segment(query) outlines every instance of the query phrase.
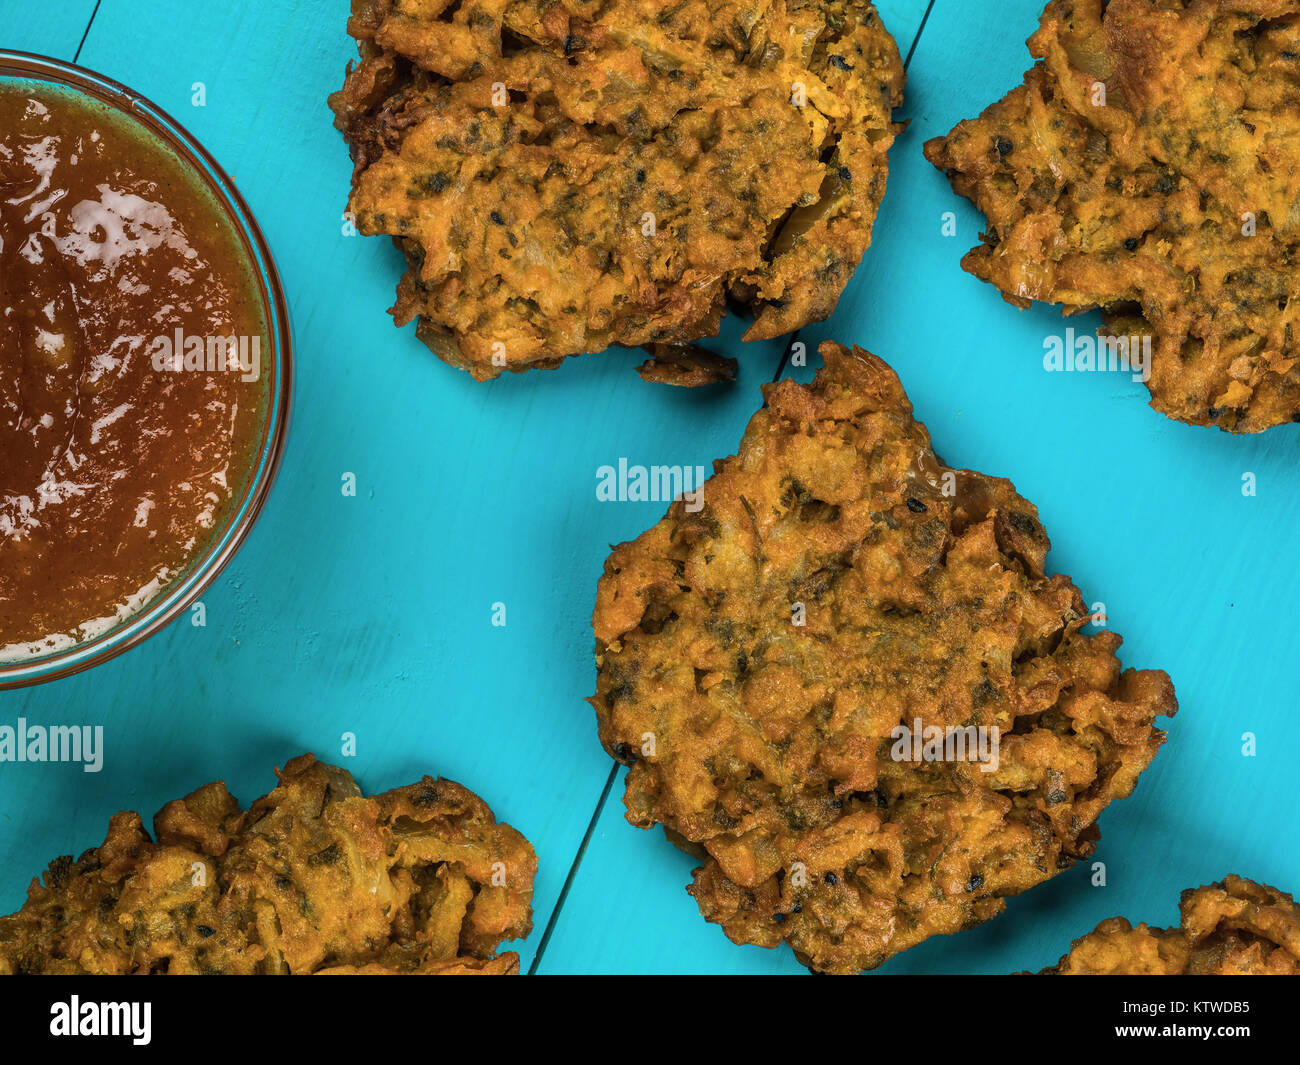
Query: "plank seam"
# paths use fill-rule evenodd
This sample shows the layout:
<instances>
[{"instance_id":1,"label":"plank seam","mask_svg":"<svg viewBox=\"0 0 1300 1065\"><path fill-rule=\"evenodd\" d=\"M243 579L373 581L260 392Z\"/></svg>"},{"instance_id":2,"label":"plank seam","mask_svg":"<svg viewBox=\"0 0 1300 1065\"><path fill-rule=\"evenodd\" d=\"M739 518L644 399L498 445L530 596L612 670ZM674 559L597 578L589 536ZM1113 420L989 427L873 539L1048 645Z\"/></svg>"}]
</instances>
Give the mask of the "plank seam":
<instances>
[{"instance_id":1,"label":"plank seam","mask_svg":"<svg viewBox=\"0 0 1300 1065\"><path fill-rule=\"evenodd\" d=\"M611 770L582 841L568 872L565 882L552 910L542 938L528 971L529 975L535 975L542 960L560 915L564 907L608 798L619 767L616 763ZM910 46L903 68L908 68L935 4L936 0L929 0L928 6ZM796 330L790 337L784 348L780 361L773 379L774 383L780 380L794 346L798 342L800 331Z\"/></svg>"},{"instance_id":2,"label":"plank seam","mask_svg":"<svg viewBox=\"0 0 1300 1065\"><path fill-rule=\"evenodd\" d=\"M774 384L779 381L786 366L789 357L794 346L798 340L800 331L796 330L791 336L789 341L784 350L775 374L772 380Z\"/></svg>"},{"instance_id":3,"label":"plank seam","mask_svg":"<svg viewBox=\"0 0 1300 1065\"><path fill-rule=\"evenodd\" d=\"M908 70L911 61L915 53L917 46L926 26L935 5L936 0L929 0L927 8L912 42L905 60L904 61L904 71Z\"/></svg>"},{"instance_id":4,"label":"plank seam","mask_svg":"<svg viewBox=\"0 0 1300 1065\"><path fill-rule=\"evenodd\" d=\"M78 60L98 11L102 0L96 0L96 2L75 53L72 62L76 63Z\"/></svg>"},{"instance_id":5,"label":"plank seam","mask_svg":"<svg viewBox=\"0 0 1300 1065\"><path fill-rule=\"evenodd\" d=\"M930 0L911 43L906 57L903 63L904 70L907 71L936 2L936 0ZM773 378L773 383L779 381L784 371L794 345L798 340L800 331L796 330L792 335L784 351L776 372Z\"/></svg>"},{"instance_id":6,"label":"plank seam","mask_svg":"<svg viewBox=\"0 0 1300 1065\"><path fill-rule=\"evenodd\" d=\"M615 763L611 769L578 850L570 867L561 891L553 907L545 930L528 970L528 975L534 975L543 957L559 917L587 850L619 769L619 764Z\"/></svg>"}]
</instances>

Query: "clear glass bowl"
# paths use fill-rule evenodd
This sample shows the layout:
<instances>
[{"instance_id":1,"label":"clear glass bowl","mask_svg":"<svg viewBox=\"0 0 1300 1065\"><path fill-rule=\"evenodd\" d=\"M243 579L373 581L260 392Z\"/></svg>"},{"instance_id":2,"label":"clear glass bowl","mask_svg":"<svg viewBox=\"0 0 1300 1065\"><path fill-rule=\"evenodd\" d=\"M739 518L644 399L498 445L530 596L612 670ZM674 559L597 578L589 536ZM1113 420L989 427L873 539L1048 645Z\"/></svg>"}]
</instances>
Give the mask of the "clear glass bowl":
<instances>
[{"instance_id":1,"label":"clear glass bowl","mask_svg":"<svg viewBox=\"0 0 1300 1065\"><path fill-rule=\"evenodd\" d=\"M284 447L291 406L292 354L289 315L276 269L264 237L240 193L215 160L174 118L138 93L89 70L43 56L0 49L0 84L42 83L65 92L80 93L110 107L158 140L207 187L228 220L246 255L268 332L267 406L260 442L253 452L253 464L243 495L230 503L225 522L214 530L206 545L152 601L105 632L77 644L44 655L0 661L0 690L22 687L64 677L107 661L158 632L194 603L211 584L239 548L259 514L272 485Z\"/></svg>"}]
</instances>

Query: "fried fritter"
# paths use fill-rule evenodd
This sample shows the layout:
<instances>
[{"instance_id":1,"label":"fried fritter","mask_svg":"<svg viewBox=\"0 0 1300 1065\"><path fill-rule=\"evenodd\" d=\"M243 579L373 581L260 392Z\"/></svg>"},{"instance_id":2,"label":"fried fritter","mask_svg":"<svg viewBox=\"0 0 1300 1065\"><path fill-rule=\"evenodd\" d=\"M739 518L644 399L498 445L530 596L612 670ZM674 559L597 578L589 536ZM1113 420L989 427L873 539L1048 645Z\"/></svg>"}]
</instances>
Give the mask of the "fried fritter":
<instances>
[{"instance_id":1,"label":"fried fritter","mask_svg":"<svg viewBox=\"0 0 1300 1065\"><path fill-rule=\"evenodd\" d=\"M1101 308L1107 336L1152 336L1151 406L1174 419L1249 434L1300 418L1300 339L1295 324L1300 313L1300 207L1300 0L1052 0L1028 46L1037 62L1022 85L982 114L926 145L926 156L988 217L988 234L963 260L964 269L998 287L1009 302L1024 308L1035 300L1062 304L1066 315Z\"/></svg>"},{"instance_id":2,"label":"fried fritter","mask_svg":"<svg viewBox=\"0 0 1300 1065\"><path fill-rule=\"evenodd\" d=\"M651 358L637 369L643 380L682 387L697 387L709 384L735 381L738 369L737 360L717 355L692 345L670 344L653 344L646 347Z\"/></svg>"},{"instance_id":3,"label":"fried fritter","mask_svg":"<svg viewBox=\"0 0 1300 1065\"><path fill-rule=\"evenodd\" d=\"M310 974L315 973L504 974L518 972L518 955L496 952L501 941L526 936L531 928L531 898L537 858L517 830L496 822L483 801L456 783L431 778L366 799L349 773L303 754L278 771L279 785L244 812L220 781L165 806L154 819L155 843L135 812L114 815L105 842L73 861L69 855L52 861L43 883L34 879L22 910L0 918L0 973L51 974Z\"/></svg>"},{"instance_id":4,"label":"fried fritter","mask_svg":"<svg viewBox=\"0 0 1300 1065\"><path fill-rule=\"evenodd\" d=\"M354 0L348 32L359 42L360 61L329 101L356 163L349 205L362 234L391 234L410 262L392 312L399 326L418 318L418 336L441 358L483 380L610 347L679 344L717 335L728 298L756 315L745 339L777 337L829 315L867 247L886 183L888 150L898 129L890 115L901 102L904 76L896 45L867 0L784 0L724 3L688 0L668 6L649 0L511 0ZM717 379L715 375L669 374L674 384Z\"/></svg>"},{"instance_id":5,"label":"fried fritter","mask_svg":"<svg viewBox=\"0 0 1300 1065\"><path fill-rule=\"evenodd\" d=\"M1181 927L1168 929L1152 928L1140 923L1136 928L1119 916L1102 922L1093 932L1077 940L1056 966L1042 971L1044 975L1300 975L1300 908L1290 895L1237 876L1229 876L1219 883L1183 892L1180 905Z\"/></svg>"},{"instance_id":6,"label":"fried fritter","mask_svg":"<svg viewBox=\"0 0 1300 1065\"><path fill-rule=\"evenodd\" d=\"M809 388L787 380L765 388L766 406L751 420L736 456L716 463L696 514L676 502L658 526L613 550L599 583L594 618L599 673L594 706L604 749L627 766L627 819L642 828L662 823L672 839L705 859L689 889L704 915L735 941L773 947L784 941L814 971L844 974L870 968L933 935L951 933L994 917L1009 897L1045 881L1095 849L1097 817L1113 798L1127 796L1165 738L1153 720L1177 710L1172 684L1163 672L1120 670L1115 633L1085 634L1088 610L1068 578L1043 571L1050 543L1034 508L1006 481L942 465L892 369L862 350L822 344L826 365ZM998 754L981 765L938 746L918 759L901 726L928 740L934 728L981 730Z\"/></svg>"}]
</instances>

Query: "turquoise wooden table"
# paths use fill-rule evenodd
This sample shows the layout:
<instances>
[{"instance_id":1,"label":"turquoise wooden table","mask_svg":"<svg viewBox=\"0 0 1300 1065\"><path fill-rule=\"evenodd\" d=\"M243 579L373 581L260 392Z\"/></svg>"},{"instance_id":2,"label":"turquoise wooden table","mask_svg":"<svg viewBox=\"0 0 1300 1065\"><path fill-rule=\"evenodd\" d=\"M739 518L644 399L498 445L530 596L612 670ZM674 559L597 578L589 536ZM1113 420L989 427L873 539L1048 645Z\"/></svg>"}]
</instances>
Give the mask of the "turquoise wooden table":
<instances>
[{"instance_id":1,"label":"turquoise wooden table","mask_svg":"<svg viewBox=\"0 0 1300 1065\"><path fill-rule=\"evenodd\" d=\"M540 857L533 933L519 950L536 972L799 973L791 954L730 945L684 892L693 860L622 821L621 783L599 746L586 696L595 688L589 613L607 545L636 535L662 516L661 504L597 502L596 469L616 462L701 466L732 452L786 350L783 342L742 347L733 325L719 344L742 359L738 383L689 393L640 383L634 353L616 352L482 386L444 365L385 316L402 261L388 242L345 235L342 215L351 165L325 104L354 49L344 30L346 0L153 4L142 0L0 0L0 45L77 61L144 93L185 123L234 177L266 231L291 302L298 372L294 419L278 486L248 543L205 598L206 627L185 621L92 673L0 698L0 721L103 724L106 752L99 774L72 766L0 765L0 912L19 907L28 881L50 857L96 845L119 807L151 812L201 783L221 777L246 802L272 785L271 768L306 749L346 765L369 791L406 783L429 771L463 781L531 839ZM1173 923L1180 889L1235 873L1300 890L1300 835L1292 757L1300 742L1296 689L1294 535L1300 516L1300 425L1248 439L1176 424L1149 410L1145 389L1118 375L1043 373L1043 338L1063 328L1052 308L1018 312L958 267L982 220L921 157L921 144L1019 83L1041 0L1004 0L996 12L972 0L896 0L878 4L909 62L908 129L898 142L875 242L831 321L802 332L810 349L827 336L864 345L892 362L947 461L1010 478L1038 507L1055 544L1050 565L1071 576L1126 637L1125 664L1167 669L1183 704L1166 747L1133 796L1102 816L1103 888L1084 864L1018 899L992 924L909 951L879 972L1005 972L1047 965L1104 916ZM341 736L356 733L356 756L343 758ZM1242 496L1243 474L1255 474L1257 495ZM356 475L356 496L341 493L344 474ZM956 237L942 232L948 211L957 216Z\"/></svg>"}]
</instances>

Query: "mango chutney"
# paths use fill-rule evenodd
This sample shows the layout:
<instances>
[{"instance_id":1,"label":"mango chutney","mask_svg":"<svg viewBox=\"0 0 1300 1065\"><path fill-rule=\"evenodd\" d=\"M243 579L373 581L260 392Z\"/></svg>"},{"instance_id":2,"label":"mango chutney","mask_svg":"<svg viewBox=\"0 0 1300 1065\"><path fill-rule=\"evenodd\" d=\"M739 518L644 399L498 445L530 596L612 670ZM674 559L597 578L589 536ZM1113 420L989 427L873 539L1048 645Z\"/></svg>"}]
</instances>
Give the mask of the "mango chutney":
<instances>
[{"instance_id":1,"label":"mango chutney","mask_svg":"<svg viewBox=\"0 0 1300 1065\"><path fill-rule=\"evenodd\" d=\"M232 509L244 498L264 444L273 356L266 305L238 228L190 165L141 125L97 99L53 85L22 81L0 84L0 663L42 656L100 637L159 598L229 524Z\"/></svg>"}]
</instances>

